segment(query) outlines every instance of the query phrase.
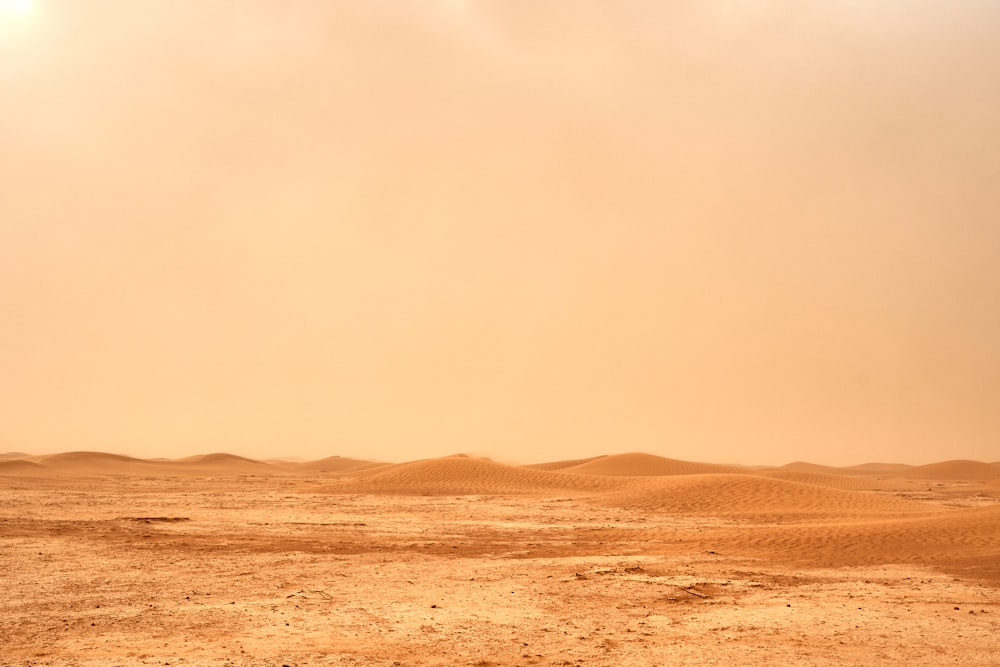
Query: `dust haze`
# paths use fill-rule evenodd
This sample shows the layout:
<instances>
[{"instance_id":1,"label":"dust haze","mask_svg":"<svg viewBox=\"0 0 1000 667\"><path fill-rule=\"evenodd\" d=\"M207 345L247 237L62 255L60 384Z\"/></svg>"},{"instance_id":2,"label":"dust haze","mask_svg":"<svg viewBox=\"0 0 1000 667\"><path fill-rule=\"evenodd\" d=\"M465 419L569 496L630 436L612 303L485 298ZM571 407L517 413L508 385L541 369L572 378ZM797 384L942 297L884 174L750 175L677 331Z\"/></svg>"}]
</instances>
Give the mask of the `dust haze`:
<instances>
[{"instance_id":1,"label":"dust haze","mask_svg":"<svg viewBox=\"0 0 1000 667\"><path fill-rule=\"evenodd\" d=\"M723 463L779 464L801 459L837 466L878 460L920 464L956 458L996 461L1000 434L1000 201L994 193L1000 166L1000 6L992 2L421 2L36 2L0 15L0 451L39 453L95 449L155 458L224 451L255 457L344 455L398 461L475 450L520 463L633 451Z\"/></svg>"}]
</instances>

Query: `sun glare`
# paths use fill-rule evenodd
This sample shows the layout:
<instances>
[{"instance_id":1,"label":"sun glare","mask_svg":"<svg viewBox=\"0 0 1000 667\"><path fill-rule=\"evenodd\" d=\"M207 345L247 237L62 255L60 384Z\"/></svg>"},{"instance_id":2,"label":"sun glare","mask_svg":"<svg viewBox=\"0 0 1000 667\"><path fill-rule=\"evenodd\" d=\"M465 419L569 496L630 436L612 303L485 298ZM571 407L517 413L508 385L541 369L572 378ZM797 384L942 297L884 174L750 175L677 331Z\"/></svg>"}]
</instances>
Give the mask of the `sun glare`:
<instances>
[{"instance_id":1,"label":"sun glare","mask_svg":"<svg viewBox=\"0 0 1000 667\"><path fill-rule=\"evenodd\" d=\"M4 0L3 5L9 11L15 14L25 15L30 12L33 4L32 0Z\"/></svg>"},{"instance_id":2,"label":"sun glare","mask_svg":"<svg viewBox=\"0 0 1000 667\"><path fill-rule=\"evenodd\" d=\"M34 0L0 0L0 27L11 29L21 27L29 21L34 13L35 9L35 4Z\"/></svg>"},{"instance_id":3,"label":"sun glare","mask_svg":"<svg viewBox=\"0 0 1000 667\"><path fill-rule=\"evenodd\" d=\"M27 33L35 13L35 2L31 0L0 0L0 46L4 43L10 43L23 36Z\"/></svg>"}]
</instances>

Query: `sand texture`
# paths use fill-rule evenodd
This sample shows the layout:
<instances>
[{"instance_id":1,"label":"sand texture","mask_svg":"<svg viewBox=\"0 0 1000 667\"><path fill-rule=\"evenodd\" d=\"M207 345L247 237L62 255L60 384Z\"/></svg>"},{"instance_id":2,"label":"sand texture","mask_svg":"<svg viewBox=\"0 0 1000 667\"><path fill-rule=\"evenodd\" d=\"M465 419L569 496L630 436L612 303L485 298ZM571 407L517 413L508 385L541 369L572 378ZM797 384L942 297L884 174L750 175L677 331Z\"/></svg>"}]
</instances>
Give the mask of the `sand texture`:
<instances>
[{"instance_id":1,"label":"sand texture","mask_svg":"<svg viewBox=\"0 0 1000 667\"><path fill-rule=\"evenodd\" d=\"M838 468L799 462L774 469L696 463L637 453L520 466L460 455L394 464L332 456L316 461L257 461L224 453L155 461L90 451L38 456L14 452L0 455L0 553L4 594L0 600L0 665L561 665L842 664L1000 665L1000 465L958 460L918 466L880 463Z\"/></svg>"}]
</instances>

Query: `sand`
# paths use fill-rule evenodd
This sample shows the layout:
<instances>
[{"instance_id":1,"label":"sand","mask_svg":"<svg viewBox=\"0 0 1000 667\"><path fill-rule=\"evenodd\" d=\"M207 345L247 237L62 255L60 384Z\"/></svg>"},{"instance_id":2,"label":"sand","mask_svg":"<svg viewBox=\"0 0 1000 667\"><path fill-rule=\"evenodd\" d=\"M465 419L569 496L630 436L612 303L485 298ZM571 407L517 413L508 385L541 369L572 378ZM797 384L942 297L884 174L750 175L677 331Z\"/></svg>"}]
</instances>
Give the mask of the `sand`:
<instances>
[{"instance_id":1,"label":"sand","mask_svg":"<svg viewBox=\"0 0 1000 667\"><path fill-rule=\"evenodd\" d=\"M222 453L177 460L148 460L88 451L36 457L16 452L0 456L0 557L5 593L0 600L0 665L470 665L839 664L997 665L1000 630L1000 465L971 461L948 461L927 465L873 464L836 468L800 462L779 468L754 468L686 462L639 453L518 466L463 455L393 464L334 456L311 462L253 460Z\"/></svg>"}]
</instances>

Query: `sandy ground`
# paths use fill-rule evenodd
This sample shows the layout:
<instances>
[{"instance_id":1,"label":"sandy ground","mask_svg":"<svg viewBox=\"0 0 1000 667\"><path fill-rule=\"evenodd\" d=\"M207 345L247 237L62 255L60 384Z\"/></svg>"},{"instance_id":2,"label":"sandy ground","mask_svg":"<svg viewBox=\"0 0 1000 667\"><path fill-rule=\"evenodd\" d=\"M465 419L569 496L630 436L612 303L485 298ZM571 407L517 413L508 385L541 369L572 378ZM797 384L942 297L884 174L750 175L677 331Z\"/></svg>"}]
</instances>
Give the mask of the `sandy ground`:
<instances>
[{"instance_id":1,"label":"sandy ground","mask_svg":"<svg viewBox=\"0 0 1000 667\"><path fill-rule=\"evenodd\" d=\"M154 463L125 470L79 454L71 465L8 466L0 472L0 644L2 665L554 665L831 664L1000 665L1000 486L991 479L957 479L955 473L989 478L989 469L968 465L935 482L915 473L896 477L794 470L711 470L672 475L654 460L655 475L636 477L641 458L613 460L587 474L516 467L460 458L360 469L345 462L260 469L238 460L196 461L157 471Z\"/></svg>"}]
</instances>

